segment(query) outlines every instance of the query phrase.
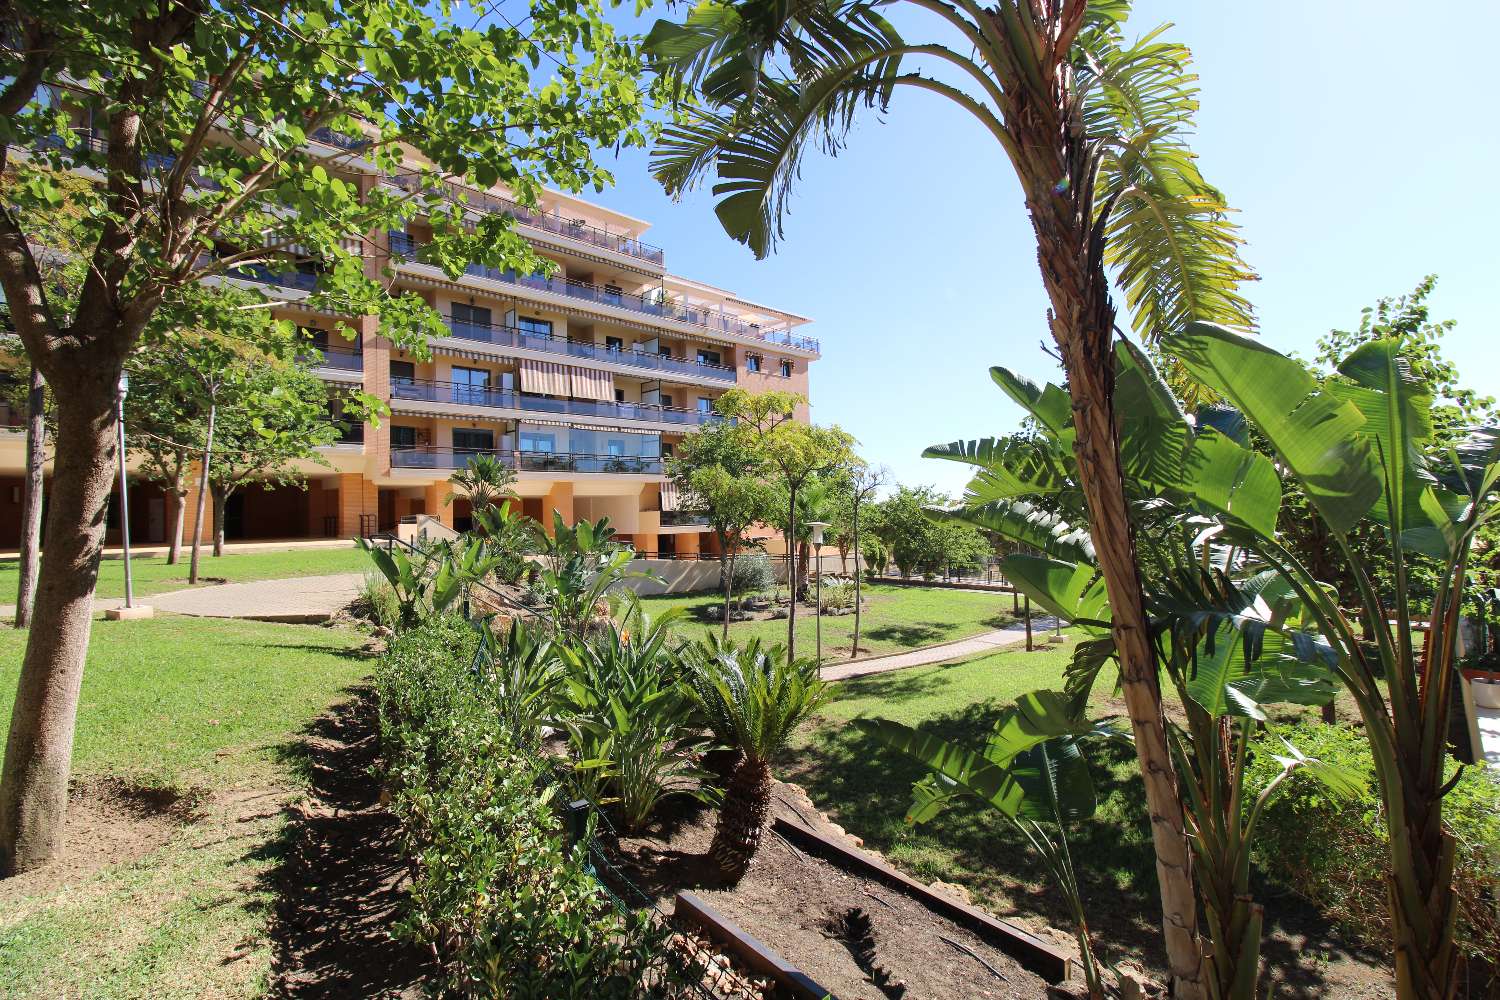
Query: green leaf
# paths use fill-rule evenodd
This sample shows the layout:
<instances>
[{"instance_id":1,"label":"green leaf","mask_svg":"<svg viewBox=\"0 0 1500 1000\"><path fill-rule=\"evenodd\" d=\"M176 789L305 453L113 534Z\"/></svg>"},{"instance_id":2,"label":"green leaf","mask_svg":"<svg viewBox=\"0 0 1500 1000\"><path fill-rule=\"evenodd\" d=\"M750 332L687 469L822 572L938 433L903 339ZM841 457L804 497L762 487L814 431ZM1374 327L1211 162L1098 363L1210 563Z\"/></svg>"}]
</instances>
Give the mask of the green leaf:
<instances>
[{"instance_id":1,"label":"green leaf","mask_svg":"<svg viewBox=\"0 0 1500 1000\"><path fill-rule=\"evenodd\" d=\"M1164 348L1178 357L1189 371L1242 411L1267 439L1300 481L1328 527L1338 533L1347 533L1378 501L1382 490L1367 439L1360 433L1366 420L1357 408L1324 392L1303 365L1253 339L1212 324L1195 322L1184 332L1165 339Z\"/></svg>"},{"instance_id":2,"label":"green leaf","mask_svg":"<svg viewBox=\"0 0 1500 1000\"><path fill-rule=\"evenodd\" d=\"M1107 620L1107 595L1104 582L1094 566L1026 555L1011 555L1001 561L1001 570L1006 578L1045 610L1066 620L1092 622Z\"/></svg>"}]
</instances>

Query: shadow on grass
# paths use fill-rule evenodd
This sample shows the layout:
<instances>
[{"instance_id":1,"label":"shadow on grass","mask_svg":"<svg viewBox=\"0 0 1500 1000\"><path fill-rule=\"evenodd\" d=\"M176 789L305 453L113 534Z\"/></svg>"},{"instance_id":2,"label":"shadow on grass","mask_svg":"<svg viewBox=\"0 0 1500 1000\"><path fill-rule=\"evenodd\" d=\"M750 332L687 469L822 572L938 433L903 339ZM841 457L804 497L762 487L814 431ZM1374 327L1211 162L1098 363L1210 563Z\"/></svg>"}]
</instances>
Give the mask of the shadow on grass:
<instances>
[{"instance_id":1,"label":"shadow on grass","mask_svg":"<svg viewBox=\"0 0 1500 1000\"><path fill-rule=\"evenodd\" d=\"M368 688L347 689L351 698L307 726L299 738L277 748L278 756L307 782L307 799L290 805L282 835L263 850L274 863L264 878L276 900L271 932L274 951L270 996L311 996L341 998L415 996L432 971L431 956L390 936L406 899L405 870L398 847L396 819L380 804L380 784L371 771L377 759L376 711Z\"/></svg>"},{"instance_id":2,"label":"shadow on grass","mask_svg":"<svg viewBox=\"0 0 1500 1000\"><path fill-rule=\"evenodd\" d=\"M884 642L888 641L903 648L912 648L937 642L949 634L949 624L941 622L914 622L909 624L887 625L866 629L861 637Z\"/></svg>"},{"instance_id":3,"label":"shadow on grass","mask_svg":"<svg viewBox=\"0 0 1500 1000\"><path fill-rule=\"evenodd\" d=\"M359 647L344 647L313 644L285 643L255 643L259 648L293 650L312 652L348 660L359 661L372 661L378 658L376 654Z\"/></svg>"},{"instance_id":4,"label":"shadow on grass","mask_svg":"<svg viewBox=\"0 0 1500 1000\"><path fill-rule=\"evenodd\" d=\"M965 884L986 907L1004 916L1038 917L1059 930L1072 933L1067 909L1026 840L997 814L977 804L959 804L915 829L904 822L912 783L924 775L925 769L851 726L823 724L787 768L787 777L805 787L817 805L898 865L922 877ZM1160 972L1166 965L1159 932L1160 906L1144 798L1131 748L1101 744L1091 749L1090 759L1099 797L1098 816L1070 828L1070 841L1090 923L1106 962L1134 958ZM1257 897L1268 903L1263 959L1280 991L1311 999L1341 996L1344 984L1324 977L1323 960L1349 955L1370 965L1381 962L1379 954L1354 948L1337 936L1323 919L1302 900L1256 886ZM927 720L918 728L966 747L981 748L1004 702L991 700ZM942 682L932 674L913 680L876 678L863 681L861 694L897 702Z\"/></svg>"}]
</instances>

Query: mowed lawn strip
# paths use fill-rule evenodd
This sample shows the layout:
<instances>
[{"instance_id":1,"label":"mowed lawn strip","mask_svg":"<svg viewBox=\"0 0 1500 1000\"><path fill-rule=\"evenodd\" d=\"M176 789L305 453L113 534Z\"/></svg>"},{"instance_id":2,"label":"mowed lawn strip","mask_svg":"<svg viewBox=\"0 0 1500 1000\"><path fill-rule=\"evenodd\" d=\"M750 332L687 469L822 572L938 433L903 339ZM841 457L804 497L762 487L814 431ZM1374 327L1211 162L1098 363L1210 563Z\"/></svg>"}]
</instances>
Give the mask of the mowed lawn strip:
<instances>
[{"instance_id":1,"label":"mowed lawn strip","mask_svg":"<svg viewBox=\"0 0 1500 1000\"><path fill-rule=\"evenodd\" d=\"M965 638L1015 623L1012 598L1006 594L878 584L863 587L867 602L862 615L861 647L870 651L869 655L897 652ZM643 599L647 611L655 616L670 608L683 608L686 613L678 628L694 634L723 627L706 616L708 608L722 605L722 595L696 594L683 596L660 596ZM847 659L852 638L854 619L852 615L822 617L825 659L840 654ZM731 637L743 642L755 637L764 641L786 643L787 623L785 619L731 623ZM811 610L799 607L796 631L799 655L813 653L817 621Z\"/></svg>"},{"instance_id":2,"label":"mowed lawn strip","mask_svg":"<svg viewBox=\"0 0 1500 1000\"><path fill-rule=\"evenodd\" d=\"M353 546L341 548L297 549L243 553L230 552L220 557L211 557L206 550L200 558L200 586L222 583L361 572L371 567L370 557ZM136 556L132 558L132 576L135 595L144 596L187 588L189 570L188 553L186 547L178 564L168 565L164 556ZM103 598L124 597L123 559L106 557L101 563L96 596ZM0 604L14 604L18 585L19 565L15 558L0 560Z\"/></svg>"},{"instance_id":3,"label":"mowed lawn strip","mask_svg":"<svg viewBox=\"0 0 1500 1000\"><path fill-rule=\"evenodd\" d=\"M0 997L256 997L266 991L272 953L265 931L274 900L269 878L281 850L282 802L301 786L296 746L301 730L368 674L372 664L357 651L364 637L354 631L302 626L165 616L142 622L95 622L80 703L74 762L74 780L86 788L108 776L142 788L167 787L198 794L204 801L198 817L173 831L164 846L140 857L26 894L9 893L0 904ZM8 726L25 633L0 629L0 726Z\"/></svg>"}]
</instances>

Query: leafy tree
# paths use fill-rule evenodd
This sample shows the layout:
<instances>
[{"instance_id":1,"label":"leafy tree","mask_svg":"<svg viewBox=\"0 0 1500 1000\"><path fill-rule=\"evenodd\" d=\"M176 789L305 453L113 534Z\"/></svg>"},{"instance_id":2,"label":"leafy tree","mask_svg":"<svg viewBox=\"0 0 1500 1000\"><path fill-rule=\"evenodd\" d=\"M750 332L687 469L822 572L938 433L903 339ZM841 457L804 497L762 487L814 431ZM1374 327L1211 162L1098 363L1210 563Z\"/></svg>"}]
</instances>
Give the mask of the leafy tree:
<instances>
[{"instance_id":1,"label":"leafy tree","mask_svg":"<svg viewBox=\"0 0 1500 1000\"><path fill-rule=\"evenodd\" d=\"M704 513L718 541L721 561L721 583L724 597L722 623L724 639L728 638L736 557L746 543L746 532L755 525L769 520L774 506L774 493L764 477L766 461L753 428L729 418L717 400L715 409L727 419L707 423L682 438L667 470L690 509Z\"/></svg>"},{"instance_id":2,"label":"leafy tree","mask_svg":"<svg viewBox=\"0 0 1500 1000\"><path fill-rule=\"evenodd\" d=\"M861 512L868 509L876 494L884 485L888 476L884 467L873 469L865 464L854 470L850 482L850 519L849 544L855 555L854 594L855 603L853 631L850 654L852 659L859 656L862 619L862 575L859 564L860 558L865 550L862 546L868 544L861 539Z\"/></svg>"},{"instance_id":3,"label":"leafy tree","mask_svg":"<svg viewBox=\"0 0 1500 1000\"><path fill-rule=\"evenodd\" d=\"M932 574L951 566L969 566L990 552L990 544L977 529L969 525L933 518L929 511L946 507L952 502L947 496L929 487L913 487L898 486L897 490L880 505L880 536L903 577L910 577L913 573Z\"/></svg>"},{"instance_id":4,"label":"leafy tree","mask_svg":"<svg viewBox=\"0 0 1500 1000\"><path fill-rule=\"evenodd\" d=\"M129 388L124 406L128 449L140 458L140 476L161 484L171 503L174 526L166 562L173 565L179 561L187 512L186 506L193 463L203 450L207 416L200 407L196 387L184 376L184 354L175 340L139 350L127 361Z\"/></svg>"},{"instance_id":5,"label":"leafy tree","mask_svg":"<svg viewBox=\"0 0 1500 1000\"><path fill-rule=\"evenodd\" d=\"M792 419L797 404L803 400L795 394L778 392L752 394L742 389L731 389L715 403L721 413L744 426L754 437L763 453L770 480L781 492L785 499L787 515L783 535L789 562L788 579L794 594L788 609L788 656L795 658L796 583L798 579L796 553L798 492L812 478L849 465L853 460L853 437L835 426L826 428L798 422Z\"/></svg>"},{"instance_id":6,"label":"leafy tree","mask_svg":"<svg viewBox=\"0 0 1500 1000\"><path fill-rule=\"evenodd\" d=\"M669 193L678 194L716 170L717 215L728 233L764 256L782 235L781 219L807 147L838 153L862 108L884 114L897 88L916 88L951 101L973 116L1011 161L1029 214L1050 309L1047 316L1075 401L1073 446L1125 663L1121 690L1131 717L1156 852L1166 950L1178 1000L1198 1000L1205 992L1190 853L1153 662L1118 449L1111 345L1117 325L1109 275L1118 278L1136 332L1150 342L1196 318L1249 327L1254 317L1237 286L1254 275L1239 258L1240 240L1221 194L1205 181L1188 146L1198 100L1188 49L1153 32L1131 44L1122 37L1129 0L999 0L994 3L845 0L772 4L745 1L698 3L681 23L658 21L647 41L657 65L683 96L677 119L658 141L652 168ZM920 38L904 36L884 14L906 14Z\"/></svg>"},{"instance_id":7,"label":"leafy tree","mask_svg":"<svg viewBox=\"0 0 1500 1000\"><path fill-rule=\"evenodd\" d=\"M109 1L81 5L45 1L6 8L0 66L0 167L13 173L0 214L0 280L17 334L58 399L58 450L32 631L23 661L0 784L0 876L31 869L55 856L61 841L75 716L115 453L114 394L122 366L159 309L207 278L300 266L319 270L313 303L345 316L378 315L383 337L418 352L441 327L440 317L416 295L394 294L370 261L370 237L425 215L434 234L423 256L456 277L470 261L530 271L538 262L503 214L474 219L450 194L445 175L485 188L502 180L527 204L546 183L574 191L610 180L590 155L595 146L641 143L638 51L612 29L597 1L535 7L524 23L472 27L436 19L427 6L412 2L306 0L275 6ZM100 179L83 197L77 258L87 269L75 303L49 297L41 261L60 250L29 239L66 199L56 176L72 169ZM423 163L403 186L364 186L347 169L359 157L392 174L413 159Z\"/></svg>"}]
</instances>

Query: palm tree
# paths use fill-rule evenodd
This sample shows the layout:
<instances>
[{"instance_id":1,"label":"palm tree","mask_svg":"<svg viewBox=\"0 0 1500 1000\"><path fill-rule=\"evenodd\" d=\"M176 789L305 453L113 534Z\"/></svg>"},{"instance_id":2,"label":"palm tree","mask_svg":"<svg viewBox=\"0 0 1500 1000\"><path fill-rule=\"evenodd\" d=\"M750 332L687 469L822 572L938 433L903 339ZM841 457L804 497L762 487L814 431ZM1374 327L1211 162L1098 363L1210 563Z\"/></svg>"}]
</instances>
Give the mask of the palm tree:
<instances>
[{"instance_id":1,"label":"palm tree","mask_svg":"<svg viewBox=\"0 0 1500 1000\"><path fill-rule=\"evenodd\" d=\"M454 472L449 478L450 490L445 499L445 506L450 505L457 499L467 499L473 512L477 512L513 496L512 486L515 481L515 473L494 455L480 453L469 456L465 467Z\"/></svg>"},{"instance_id":2,"label":"palm tree","mask_svg":"<svg viewBox=\"0 0 1500 1000\"><path fill-rule=\"evenodd\" d=\"M661 136L652 167L669 193L679 194L716 169L719 219L729 233L763 257L782 234L781 215L807 145L836 154L861 108L885 112L897 87L913 87L950 99L972 115L1008 156L1024 194L1050 307L1048 321L1073 393L1073 447L1120 651L1122 691L1132 723L1157 857L1165 943L1177 998L1205 996L1191 853L1156 678L1116 435L1112 351L1116 319L1106 264L1118 275L1136 332L1149 341L1199 318L1245 328L1252 322L1251 309L1236 288L1253 275L1239 258L1239 239L1221 195L1204 180L1186 143L1197 101L1189 51L1152 33L1132 45L1122 40L1128 0L892 0L797 0L775 5L747 1L696 5L683 23L658 21L647 42L656 65L683 92L696 92ZM961 45L904 38L880 12L888 6L934 21L934 38L958 37ZM922 65L941 67L943 79L920 71Z\"/></svg>"},{"instance_id":3,"label":"palm tree","mask_svg":"<svg viewBox=\"0 0 1500 1000\"><path fill-rule=\"evenodd\" d=\"M710 851L712 861L725 881L735 885L743 877L759 847L769 812L772 788L771 763L784 750L794 729L824 702L827 690L812 659L790 659L784 646L763 647L757 638L740 647L709 632L705 640L688 648L685 657L690 666L688 686L714 738L741 755L726 789Z\"/></svg>"}]
</instances>

